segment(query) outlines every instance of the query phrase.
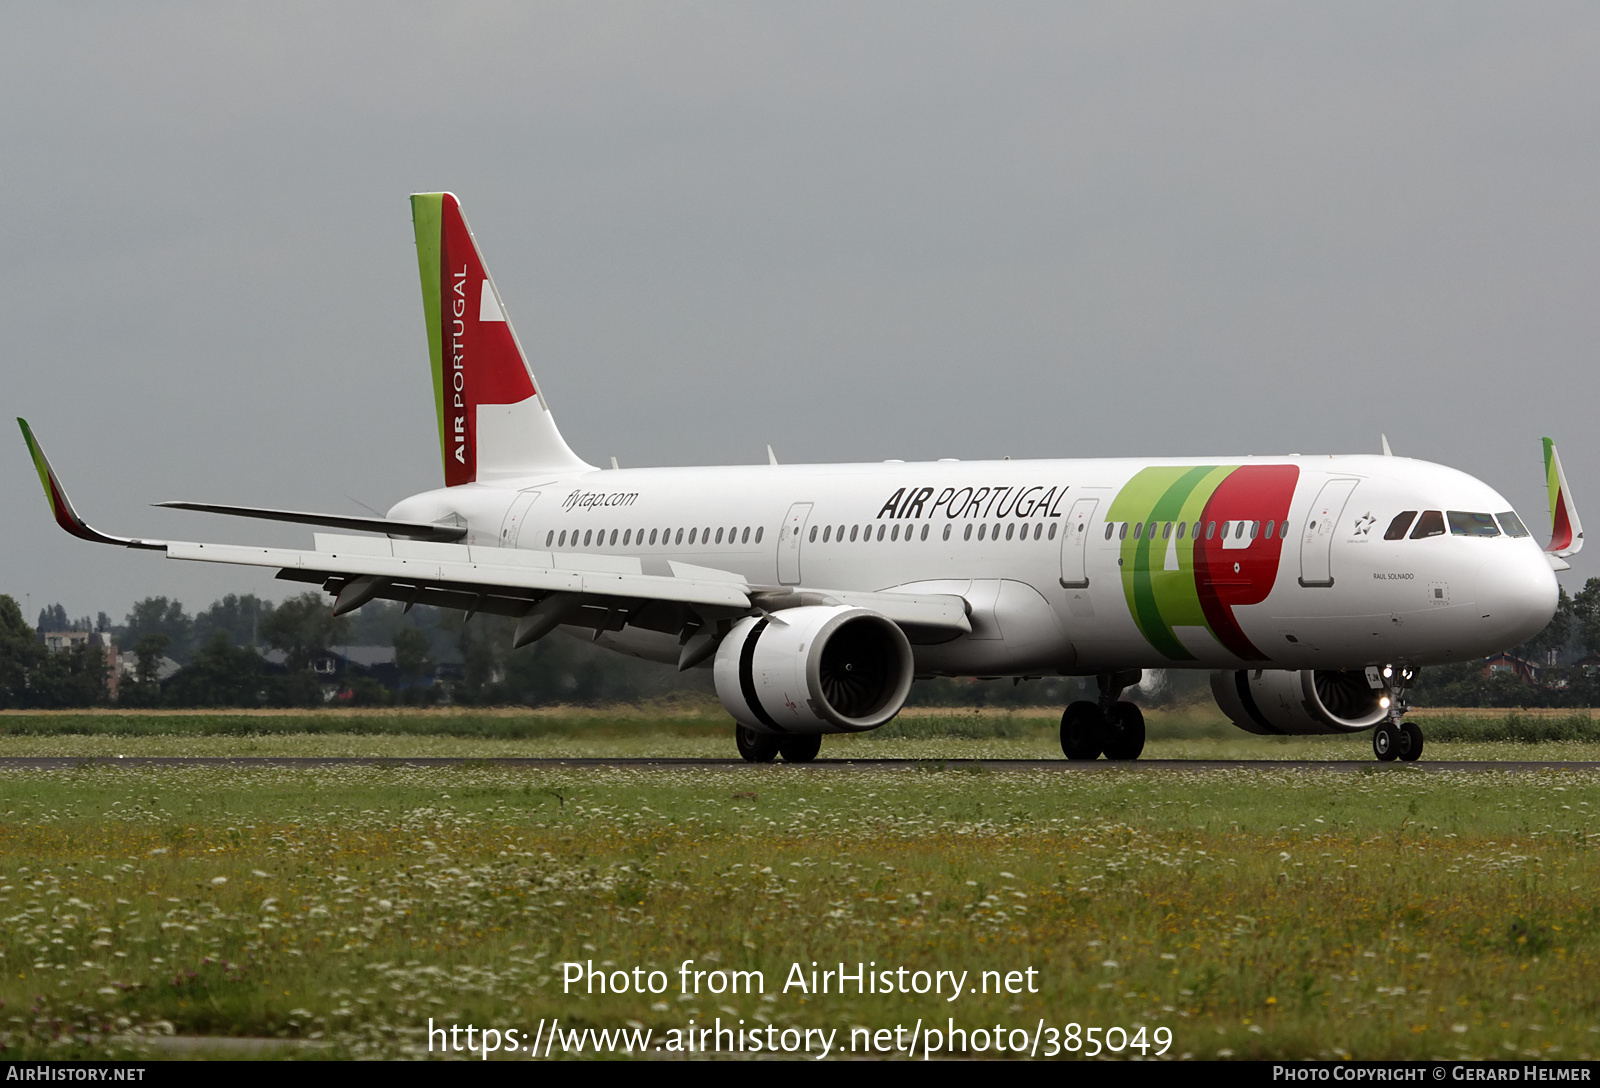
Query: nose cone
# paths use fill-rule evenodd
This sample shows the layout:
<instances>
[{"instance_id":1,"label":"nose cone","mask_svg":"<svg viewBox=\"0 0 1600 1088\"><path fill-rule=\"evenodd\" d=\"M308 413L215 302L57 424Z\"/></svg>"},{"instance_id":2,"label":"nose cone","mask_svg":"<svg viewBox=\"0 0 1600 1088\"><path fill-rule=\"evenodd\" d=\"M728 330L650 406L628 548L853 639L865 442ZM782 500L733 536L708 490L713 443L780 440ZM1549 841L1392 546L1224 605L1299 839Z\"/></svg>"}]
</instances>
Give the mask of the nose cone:
<instances>
[{"instance_id":1,"label":"nose cone","mask_svg":"<svg viewBox=\"0 0 1600 1088\"><path fill-rule=\"evenodd\" d=\"M1491 626L1497 646L1508 647L1525 641L1544 629L1554 615L1558 602L1559 591L1554 572L1541 550L1519 548L1517 554L1484 564L1475 577L1475 593L1484 625Z\"/></svg>"}]
</instances>

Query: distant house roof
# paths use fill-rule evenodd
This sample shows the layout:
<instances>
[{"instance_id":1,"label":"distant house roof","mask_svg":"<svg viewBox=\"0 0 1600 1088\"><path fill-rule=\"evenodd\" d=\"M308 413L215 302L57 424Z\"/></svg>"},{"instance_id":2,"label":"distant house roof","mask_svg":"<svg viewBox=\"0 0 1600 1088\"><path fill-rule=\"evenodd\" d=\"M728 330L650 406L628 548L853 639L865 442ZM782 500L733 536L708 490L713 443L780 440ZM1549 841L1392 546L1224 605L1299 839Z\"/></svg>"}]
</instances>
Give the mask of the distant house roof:
<instances>
[{"instance_id":1,"label":"distant house roof","mask_svg":"<svg viewBox=\"0 0 1600 1088\"><path fill-rule=\"evenodd\" d=\"M1488 676L1497 673L1511 673L1528 682L1535 681L1540 670L1538 666L1531 662L1506 652L1502 652L1483 659L1484 676Z\"/></svg>"},{"instance_id":2,"label":"distant house roof","mask_svg":"<svg viewBox=\"0 0 1600 1088\"><path fill-rule=\"evenodd\" d=\"M350 663L369 669L375 666L393 664L396 656L393 646L369 645L352 645L332 648L333 652L340 654Z\"/></svg>"},{"instance_id":3,"label":"distant house roof","mask_svg":"<svg viewBox=\"0 0 1600 1088\"><path fill-rule=\"evenodd\" d=\"M340 666L351 666L364 671L394 665L396 652L392 646L370 645L346 645L319 651L313 656L313 670L320 673L331 673L340 670ZM281 666L286 663L286 654L280 650L273 649L265 652L262 657L270 664Z\"/></svg>"}]
</instances>

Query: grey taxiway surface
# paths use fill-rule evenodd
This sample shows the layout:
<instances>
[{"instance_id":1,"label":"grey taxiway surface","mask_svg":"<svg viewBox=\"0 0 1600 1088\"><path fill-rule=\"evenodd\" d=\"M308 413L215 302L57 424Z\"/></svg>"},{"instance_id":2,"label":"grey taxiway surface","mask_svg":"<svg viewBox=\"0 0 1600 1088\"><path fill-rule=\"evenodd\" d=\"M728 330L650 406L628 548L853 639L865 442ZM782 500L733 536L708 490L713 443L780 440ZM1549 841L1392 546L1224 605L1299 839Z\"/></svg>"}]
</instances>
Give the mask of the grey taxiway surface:
<instances>
[{"instance_id":1,"label":"grey taxiway surface","mask_svg":"<svg viewBox=\"0 0 1600 1088\"><path fill-rule=\"evenodd\" d=\"M36 756L0 758L0 770L49 770L100 767L183 768L203 767L312 769L321 767L368 766L438 768L491 766L506 769L613 768L724 771L764 766L776 772L811 773L911 770L1051 771L1061 773L1162 773L1253 769L1348 773L1370 772L1401 773L1475 772L1524 773L1547 771L1600 772L1600 762L1572 761L1429 761L1381 763L1374 760L1332 761L1306 760L1142 760L1133 762L999 759L819 759L811 763L752 765L738 759L673 758L443 757L275 757Z\"/></svg>"}]
</instances>

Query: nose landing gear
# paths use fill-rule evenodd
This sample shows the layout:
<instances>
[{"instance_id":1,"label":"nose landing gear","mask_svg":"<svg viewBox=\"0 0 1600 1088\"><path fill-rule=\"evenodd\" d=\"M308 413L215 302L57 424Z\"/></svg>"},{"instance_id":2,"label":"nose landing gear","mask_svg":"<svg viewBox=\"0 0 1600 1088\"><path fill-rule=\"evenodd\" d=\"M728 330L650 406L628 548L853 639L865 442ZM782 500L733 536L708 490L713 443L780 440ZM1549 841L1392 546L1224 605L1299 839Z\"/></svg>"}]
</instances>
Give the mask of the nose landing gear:
<instances>
[{"instance_id":1,"label":"nose landing gear","mask_svg":"<svg viewBox=\"0 0 1600 1088\"><path fill-rule=\"evenodd\" d=\"M1137 705L1117 699L1122 691L1140 682L1142 671L1135 669L1097 674L1100 691L1098 702L1075 701L1066 708L1062 718L1060 736L1063 753L1071 761L1092 761L1103 753L1108 760L1129 761L1139 758L1145 741L1145 728L1142 712Z\"/></svg>"},{"instance_id":2,"label":"nose landing gear","mask_svg":"<svg viewBox=\"0 0 1600 1088\"><path fill-rule=\"evenodd\" d=\"M1405 690L1416 674L1412 667L1385 666L1380 669L1374 666L1368 669L1369 679L1374 680L1385 689L1382 697L1389 716L1375 727L1372 742L1375 757L1381 762L1391 762L1397 759L1407 762L1415 761L1421 756L1424 746L1424 738L1421 730L1415 723L1401 720L1409 706L1405 698Z\"/></svg>"}]
</instances>

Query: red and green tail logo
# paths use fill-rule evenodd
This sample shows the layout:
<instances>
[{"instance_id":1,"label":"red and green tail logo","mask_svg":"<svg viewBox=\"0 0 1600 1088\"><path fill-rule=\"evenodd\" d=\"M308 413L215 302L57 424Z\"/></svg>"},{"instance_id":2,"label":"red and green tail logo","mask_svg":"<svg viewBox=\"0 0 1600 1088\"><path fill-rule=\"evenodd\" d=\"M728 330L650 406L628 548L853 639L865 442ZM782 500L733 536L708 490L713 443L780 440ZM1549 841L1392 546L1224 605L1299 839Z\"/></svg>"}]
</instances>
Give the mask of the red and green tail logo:
<instances>
[{"instance_id":1,"label":"red and green tail logo","mask_svg":"<svg viewBox=\"0 0 1600 1088\"><path fill-rule=\"evenodd\" d=\"M470 483L478 477L478 406L517 404L535 395L531 373L454 194L430 193L411 197L446 486Z\"/></svg>"}]
</instances>

